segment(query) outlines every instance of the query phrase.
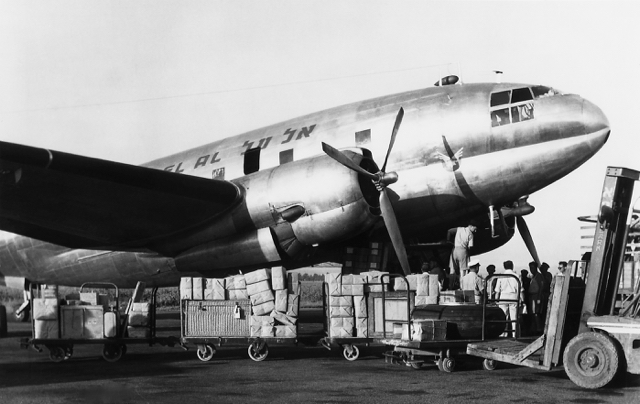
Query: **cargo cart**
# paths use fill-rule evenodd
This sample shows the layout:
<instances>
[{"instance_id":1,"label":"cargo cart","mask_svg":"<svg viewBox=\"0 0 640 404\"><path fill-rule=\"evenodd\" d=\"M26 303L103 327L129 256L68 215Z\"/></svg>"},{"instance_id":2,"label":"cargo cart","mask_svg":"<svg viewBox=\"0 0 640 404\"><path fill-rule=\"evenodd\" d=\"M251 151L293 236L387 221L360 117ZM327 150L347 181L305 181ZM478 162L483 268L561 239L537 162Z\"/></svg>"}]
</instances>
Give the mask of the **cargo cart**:
<instances>
[{"instance_id":1,"label":"cargo cart","mask_svg":"<svg viewBox=\"0 0 640 404\"><path fill-rule=\"evenodd\" d=\"M516 303L519 310L521 304L520 299L512 300L484 299L482 304L459 302L448 302L411 308L410 292L407 290L406 316L404 320L397 320L393 323L394 329L390 338L386 320L383 324L383 334L386 338L381 339L380 342L394 349L384 354L386 363L405 364L415 369L421 368L424 363L433 361L441 372L454 372L456 365L456 358L467 353L467 345L481 341L488 337L496 337L504 331L508 322L502 310L494 304L500 302ZM517 336L519 328L518 320L514 320L512 326ZM383 317L386 318L384 299L385 295L383 290ZM493 277L517 277L498 274ZM406 279L403 275L389 275L399 277ZM413 333L420 332L419 338ZM485 287L485 297L487 292Z\"/></svg>"},{"instance_id":2,"label":"cargo cart","mask_svg":"<svg viewBox=\"0 0 640 404\"><path fill-rule=\"evenodd\" d=\"M368 346L374 342L374 338L368 337L339 337L330 335L330 306L329 301L330 297L327 283L323 283L323 311L325 320L324 323L324 330L327 336L320 340L321 345L328 350L332 350L332 347L338 346L341 350L344 358L349 361L354 361L358 359L360 355L360 350L358 346Z\"/></svg>"},{"instance_id":3,"label":"cargo cart","mask_svg":"<svg viewBox=\"0 0 640 404\"><path fill-rule=\"evenodd\" d=\"M115 283L84 283L80 289L80 296L89 296L89 304L81 304L81 301L58 299L54 290L33 288L30 291L34 309L32 319L32 338L22 338L21 348L32 348L39 352L43 351L42 346L48 349L50 359L55 362L61 362L72 358L74 345L103 345L102 357L109 362L116 362L127 352L127 345L134 344L158 344L172 347L180 341L175 337L156 337L156 300L157 288L153 288L148 315L148 324L144 328L144 336L136 337L128 335L129 314L133 303L130 301L124 315L119 314L119 291ZM114 300L110 300L110 294L86 293L87 288L114 290ZM144 287L139 284L135 291L141 296Z\"/></svg>"},{"instance_id":4,"label":"cargo cart","mask_svg":"<svg viewBox=\"0 0 640 404\"><path fill-rule=\"evenodd\" d=\"M254 361L262 361L266 359L269 353L269 345L297 345L298 324L288 331L294 331L295 336L279 336L275 335L257 336L252 336L250 325L251 319L251 300L232 301L228 300L195 300L183 299L181 303L180 315L181 321L181 343L185 346L189 343L197 346L197 358L204 362L212 360L218 348L222 346L237 347L247 346L248 356Z\"/></svg>"}]
</instances>

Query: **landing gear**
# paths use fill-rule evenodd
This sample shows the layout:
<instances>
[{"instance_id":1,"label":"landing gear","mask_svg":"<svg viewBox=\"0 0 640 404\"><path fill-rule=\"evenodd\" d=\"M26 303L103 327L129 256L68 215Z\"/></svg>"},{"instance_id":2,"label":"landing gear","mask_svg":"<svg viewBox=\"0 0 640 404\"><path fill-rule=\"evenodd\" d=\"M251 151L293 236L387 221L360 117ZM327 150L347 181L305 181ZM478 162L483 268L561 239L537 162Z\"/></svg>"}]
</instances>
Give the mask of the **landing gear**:
<instances>
[{"instance_id":1,"label":"landing gear","mask_svg":"<svg viewBox=\"0 0 640 404\"><path fill-rule=\"evenodd\" d=\"M569 378L577 385L584 388L595 389L602 387L609 383L617 374L619 367L619 354L618 349L613 339L606 335L593 332L587 332L579 334L570 341L565 349L563 358L565 371Z\"/></svg>"},{"instance_id":2,"label":"landing gear","mask_svg":"<svg viewBox=\"0 0 640 404\"><path fill-rule=\"evenodd\" d=\"M203 345L198 345L197 354L198 359L204 362L210 361L214 356L216 352L216 347L210 344L205 344Z\"/></svg>"}]
</instances>

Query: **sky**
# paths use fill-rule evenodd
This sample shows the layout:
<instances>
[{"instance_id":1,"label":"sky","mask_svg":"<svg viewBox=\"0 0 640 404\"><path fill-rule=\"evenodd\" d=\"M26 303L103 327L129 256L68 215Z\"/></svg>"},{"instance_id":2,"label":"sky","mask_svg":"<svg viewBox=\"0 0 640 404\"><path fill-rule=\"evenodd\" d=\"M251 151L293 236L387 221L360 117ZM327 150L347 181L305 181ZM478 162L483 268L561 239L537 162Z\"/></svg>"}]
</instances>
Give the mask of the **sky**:
<instances>
[{"instance_id":1,"label":"sky","mask_svg":"<svg viewBox=\"0 0 640 404\"><path fill-rule=\"evenodd\" d=\"M118 1L0 1L0 140L47 148L131 164L137 164L297 116L351 102L430 86L442 76L459 73L465 82L494 81L493 70L503 70L503 81L550 85L568 93L576 93L600 106L609 119L613 133L603 149L575 172L528 198L537 211L526 218L541 258L554 268L559 260L579 259L586 234L576 216L597 214L606 165L623 166L640 170L637 96L640 92L640 27L637 23L640 2L537 1L533 2L443 1ZM479 257L483 267L511 259L519 270L531 260L518 234L504 247Z\"/></svg>"}]
</instances>

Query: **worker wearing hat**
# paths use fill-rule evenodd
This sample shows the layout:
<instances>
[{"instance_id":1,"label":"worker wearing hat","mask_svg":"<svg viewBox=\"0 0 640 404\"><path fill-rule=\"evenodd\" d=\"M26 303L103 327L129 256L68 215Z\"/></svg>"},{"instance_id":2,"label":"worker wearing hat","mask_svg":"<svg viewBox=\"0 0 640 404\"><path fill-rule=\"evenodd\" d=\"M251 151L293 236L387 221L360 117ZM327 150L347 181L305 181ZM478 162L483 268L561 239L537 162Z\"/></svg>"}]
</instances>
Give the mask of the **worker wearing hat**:
<instances>
[{"instance_id":1,"label":"worker wearing hat","mask_svg":"<svg viewBox=\"0 0 640 404\"><path fill-rule=\"evenodd\" d=\"M472 220L467 227L457 227L459 228L449 230L448 239L453 242L454 246L450 259L450 272L457 274L462 278L466 275L469 267L470 253L470 248L473 247L474 241L474 234L477 230L478 224L475 220Z\"/></svg>"},{"instance_id":2,"label":"worker wearing hat","mask_svg":"<svg viewBox=\"0 0 640 404\"><path fill-rule=\"evenodd\" d=\"M478 275L480 264L477 259L474 259L469 262L469 272L462 278L461 285L461 290L468 290L474 292L475 303L481 303L484 290L483 282L482 278Z\"/></svg>"}]
</instances>

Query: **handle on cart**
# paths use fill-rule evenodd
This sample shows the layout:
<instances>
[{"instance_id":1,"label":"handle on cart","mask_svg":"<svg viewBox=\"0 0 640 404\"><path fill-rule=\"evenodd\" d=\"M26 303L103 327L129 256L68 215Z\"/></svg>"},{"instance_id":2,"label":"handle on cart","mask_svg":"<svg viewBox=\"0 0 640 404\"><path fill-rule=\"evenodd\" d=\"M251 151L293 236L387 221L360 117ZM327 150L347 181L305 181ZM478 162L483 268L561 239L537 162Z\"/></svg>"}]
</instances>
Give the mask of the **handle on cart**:
<instances>
[{"instance_id":1,"label":"handle on cart","mask_svg":"<svg viewBox=\"0 0 640 404\"><path fill-rule=\"evenodd\" d=\"M80 287L80 291L81 293L86 286L86 288L93 287L91 288L115 289L115 297L118 298L119 296L119 290L117 286L115 284L107 282L85 282L87 283L83 283Z\"/></svg>"}]
</instances>

